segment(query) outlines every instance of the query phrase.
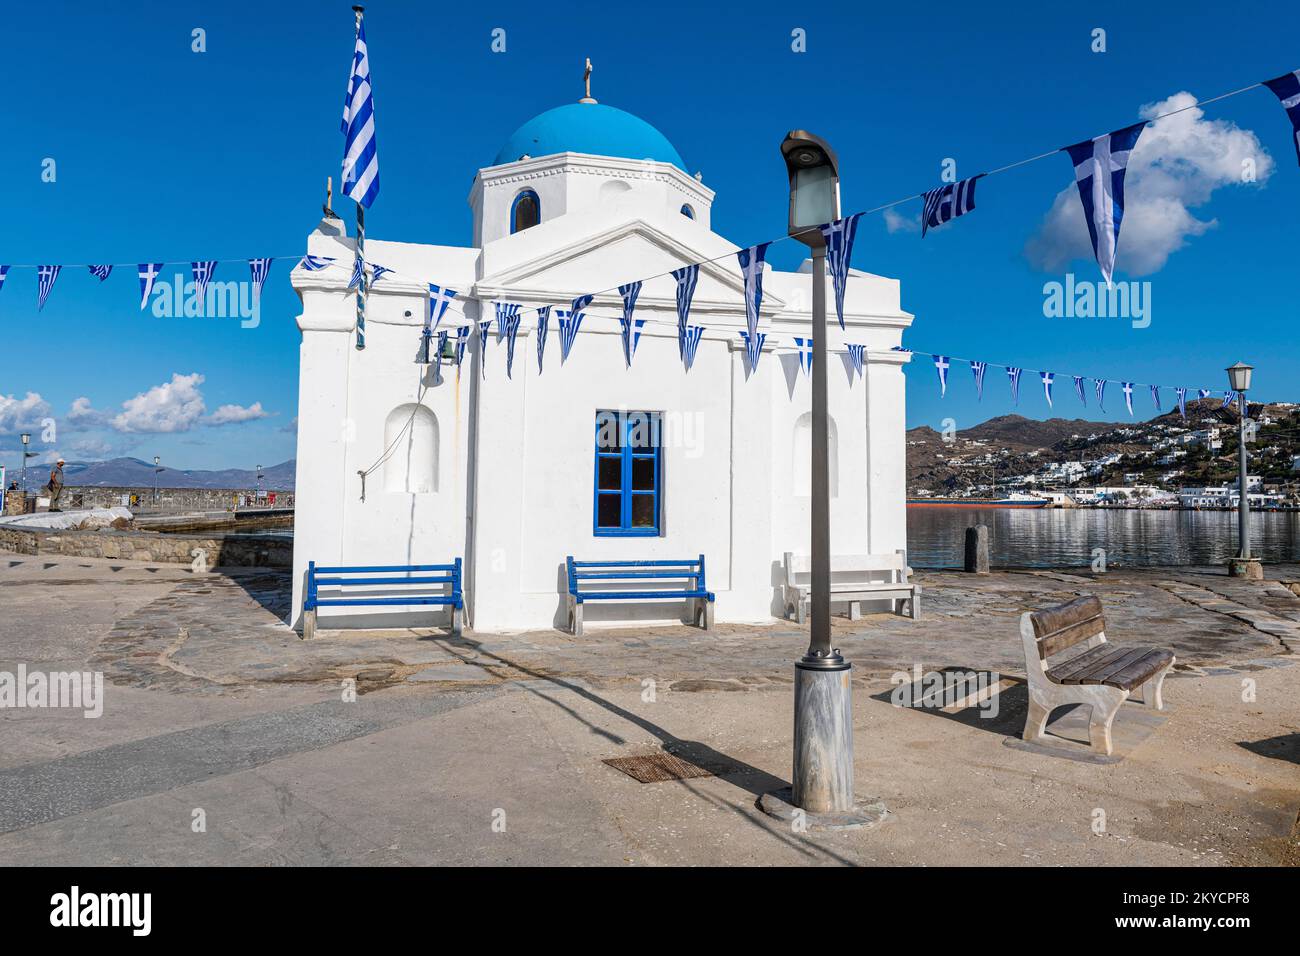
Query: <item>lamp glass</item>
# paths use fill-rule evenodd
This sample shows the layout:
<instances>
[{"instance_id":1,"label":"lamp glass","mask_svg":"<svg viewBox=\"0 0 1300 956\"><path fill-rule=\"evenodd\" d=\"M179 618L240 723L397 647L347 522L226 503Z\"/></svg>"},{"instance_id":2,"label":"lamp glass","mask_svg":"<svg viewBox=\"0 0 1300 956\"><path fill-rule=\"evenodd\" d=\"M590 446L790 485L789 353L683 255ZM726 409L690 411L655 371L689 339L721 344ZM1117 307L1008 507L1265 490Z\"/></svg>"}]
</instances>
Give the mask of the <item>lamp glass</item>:
<instances>
[{"instance_id":1,"label":"lamp glass","mask_svg":"<svg viewBox=\"0 0 1300 956\"><path fill-rule=\"evenodd\" d=\"M797 169L794 174L793 197L790 226L792 231L815 227L838 218L838 206L837 183L831 166L824 164L806 169Z\"/></svg>"},{"instance_id":2,"label":"lamp glass","mask_svg":"<svg viewBox=\"0 0 1300 956\"><path fill-rule=\"evenodd\" d=\"M1237 364L1227 369L1229 376L1231 388L1236 391L1246 391L1250 389L1253 367L1238 362Z\"/></svg>"}]
</instances>

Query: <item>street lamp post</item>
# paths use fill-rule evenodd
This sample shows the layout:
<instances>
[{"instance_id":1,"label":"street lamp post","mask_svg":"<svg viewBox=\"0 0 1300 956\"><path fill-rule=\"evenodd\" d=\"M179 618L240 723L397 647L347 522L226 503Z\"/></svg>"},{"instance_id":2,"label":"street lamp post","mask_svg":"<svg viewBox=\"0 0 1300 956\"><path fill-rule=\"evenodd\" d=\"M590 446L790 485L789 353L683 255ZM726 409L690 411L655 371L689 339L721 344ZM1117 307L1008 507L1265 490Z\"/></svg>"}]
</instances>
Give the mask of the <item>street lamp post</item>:
<instances>
[{"instance_id":1,"label":"street lamp post","mask_svg":"<svg viewBox=\"0 0 1300 956\"><path fill-rule=\"evenodd\" d=\"M798 816L806 826L861 827L877 822L884 816L883 804L860 809L855 798L852 731L851 666L831 644L830 611L830 506L828 436L828 383L826 299L826 242L819 226L840 218L838 163L829 143L804 130L791 131L780 146L789 176L789 235L810 247L812 259L812 330L811 569L810 642L807 652L795 663L795 690L792 788L765 795L759 803L767 813L783 818Z\"/></svg>"},{"instance_id":2,"label":"street lamp post","mask_svg":"<svg viewBox=\"0 0 1300 956\"><path fill-rule=\"evenodd\" d=\"M1227 562L1230 576L1262 581L1263 575L1261 562L1251 556L1249 536L1248 467L1246 440L1248 407L1246 393L1251 384L1253 367L1239 362L1227 369L1231 389L1238 394L1239 408L1239 458L1238 555Z\"/></svg>"},{"instance_id":3,"label":"street lamp post","mask_svg":"<svg viewBox=\"0 0 1300 956\"><path fill-rule=\"evenodd\" d=\"M256 465L257 479L257 499L260 501L262 497L262 465Z\"/></svg>"},{"instance_id":4,"label":"street lamp post","mask_svg":"<svg viewBox=\"0 0 1300 956\"><path fill-rule=\"evenodd\" d=\"M160 456L154 456L154 477L153 500L156 507L159 498L158 481L158 475L162 469L159 467L160 461Z\"/></svg>"},{"instance_id":5,"label":"street lamp post","mask_svg":"<svg viewBox=\"0 0 1300 956\"><path fill-rule=\"evenodd\" d=\"M24 512L26 505L26 501L27 485L26 480L27 460L35 454L27 451L31 440L31 433L21 433L20 438L23 448L21 475L21 485L24 498Z\"/></svg>"}]
</instances>

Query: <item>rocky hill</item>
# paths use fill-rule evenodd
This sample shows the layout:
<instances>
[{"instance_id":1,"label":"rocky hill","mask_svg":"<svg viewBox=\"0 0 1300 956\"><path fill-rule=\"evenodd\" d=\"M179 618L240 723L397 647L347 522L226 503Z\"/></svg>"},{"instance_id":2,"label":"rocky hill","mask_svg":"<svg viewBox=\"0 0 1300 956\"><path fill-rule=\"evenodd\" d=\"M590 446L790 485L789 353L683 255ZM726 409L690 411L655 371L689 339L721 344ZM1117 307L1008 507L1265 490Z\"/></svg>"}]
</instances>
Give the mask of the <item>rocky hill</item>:
<instances>
[{"instance_id":1,"label":"rocky hill","mask_svg":"<svg viewBox=\"0 0 1300 956\"><path fill-rule=\"evenodd\" d=\"M65 464L65 481L68 486L128 487L152 488L155 480L153 463L124 457L104 461L84 462L69 462ZM257 487L257 471L252 469L184 470L167 468L165 464L156 479L159 487L174 488L250 489ZM262 489L269 491L293 491L296 473L296 460L290 460L279 464L262 468Z\"/></svg>"}]
</instances>

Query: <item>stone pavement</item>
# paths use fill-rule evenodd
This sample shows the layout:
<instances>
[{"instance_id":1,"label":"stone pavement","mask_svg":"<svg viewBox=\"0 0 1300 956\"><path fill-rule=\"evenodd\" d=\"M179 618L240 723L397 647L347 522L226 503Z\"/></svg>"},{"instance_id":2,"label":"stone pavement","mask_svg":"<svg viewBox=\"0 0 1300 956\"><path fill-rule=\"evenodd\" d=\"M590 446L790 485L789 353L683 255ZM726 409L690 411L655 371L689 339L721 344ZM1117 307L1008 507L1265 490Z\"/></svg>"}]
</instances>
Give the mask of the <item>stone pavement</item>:
<instances>
[{"instance_id":1,"label":"stone pavement","mask_svg":"<svg viewBox=\"0 0 1300 956\"><path fill-rule=\"evenodd\" d=\"M1300 597L1279 582L1300 580L1300 567L1268 568L1273 584L1241 583L1215 569L1001 572L979 579L957 573L920 573L927 595L920 623L885 615L835 622L835 642L855 665L855 738L859 791L884 798L893 816L878 830L854 834L795 833L755 811L757 796L788 781L792 662L804 649L807 634L788 622L761 627L590 629L581 640L555 630L451 639L444 631L326 632L309 644L285 627L288 580L281 572L251 569L199 576L174 565L0 556L0 667L102 669L108 684L103 718L62 710L0 710L0 864L21 863L813 863L1136 864L1295 863L1300 788L1300 668L1291 666L1300 623ZM1170 645L1180 660L1167 686L1168 720L1119 764L1098 766L1008 748L1024 722L1024 687L1012 679L992 712L900 709L889 704L894 672L959 667L1022 676L1017 614L1083 593L1102 597L1113 639ZM714 769L716 776L641 785L600 761L665 748ZM355 679L356 701L340 699L348 680ZM1108 821L1102 834L1093 831L1098 809Z\"/></svg>"}]
</instances>

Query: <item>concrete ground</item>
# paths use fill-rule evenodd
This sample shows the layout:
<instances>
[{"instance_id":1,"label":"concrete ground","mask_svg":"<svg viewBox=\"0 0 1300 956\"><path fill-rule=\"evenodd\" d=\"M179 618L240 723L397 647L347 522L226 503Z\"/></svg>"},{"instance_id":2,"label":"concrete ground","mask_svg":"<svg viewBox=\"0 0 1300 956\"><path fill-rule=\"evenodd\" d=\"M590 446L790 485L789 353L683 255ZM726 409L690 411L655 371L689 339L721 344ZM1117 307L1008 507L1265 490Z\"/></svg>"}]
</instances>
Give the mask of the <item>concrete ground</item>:
<instances>
[{"instance_id":1,"label":"concrete ground","mask_svg":"<svg viewBox=\"0 0 1300 956\"><path fill-rule=\"evenodd\" d=\"M1227 579L1218 568L1079 572L920 573L925 595L921 622L885 615L836 622L836 643L854 664L856 773L860 793L884 799L891 816L876 830L802 833L755 810L757 796L788 783L792 716L791 671L808 638L796 625L595 629L578 640L555 630L451 639L443 631L326 632L308 645L283 625L289 578L279 571L244 570L197 576L182 566L0 555L0 671L101 670L107 683L103 716L93 720L72 709L0 709L0 864L797 864L1144 865L1294 864L1300 860L1300 667L1293 666L1300 635L1299 567L1270 567L1264 585ZM1106 604L1111 640L1168 645L1179 655L1160 716L1128 703L1116 722L1117 763L1094 762L1015 747L1026 709L1018 613L1093 592ZM908 709L891 703L894 673L959 668L1007 677L995 704ZM710 776L644 785L601 761L666 749L715 772Z\"/></svg>"}]
</instances>

